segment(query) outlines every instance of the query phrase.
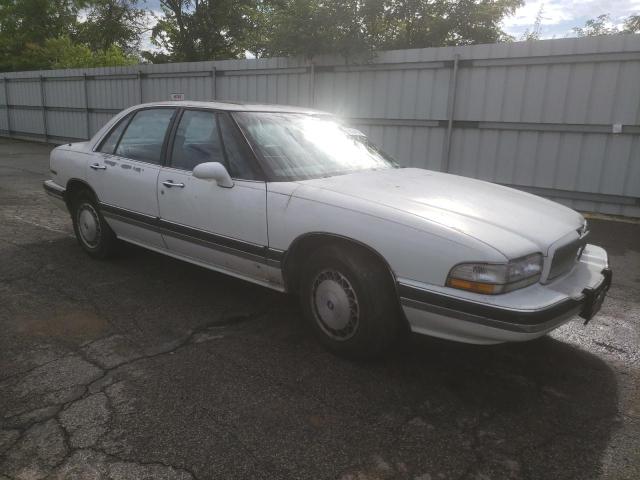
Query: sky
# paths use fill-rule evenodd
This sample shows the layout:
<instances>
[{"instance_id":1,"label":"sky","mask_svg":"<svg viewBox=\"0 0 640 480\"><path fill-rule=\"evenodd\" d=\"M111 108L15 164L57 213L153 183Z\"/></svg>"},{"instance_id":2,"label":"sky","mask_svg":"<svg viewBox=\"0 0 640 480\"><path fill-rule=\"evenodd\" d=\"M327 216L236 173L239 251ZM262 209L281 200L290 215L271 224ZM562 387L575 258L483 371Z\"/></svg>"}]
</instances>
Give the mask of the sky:
<instances>
[{"instance_id":1,"label":"sky","mask_svg":"<svg viewBox=\"0 0 640 480\"><path fill-rule=\"evenodd\" d=\"M564 38L570 36L574 36L572 28L583 26L586 21L606 13L610 14L612 24L621 24L623 19L633 14L640 14L640 0L527 0L524 6L520 7L515 14L504 19L502 26L506 32L519 39L527 29L531 30L541 6L543 10L542 18L541 38Z\"/></svg>"},{"instance_id":2,"label":"sky","mask_svg":"<svg viewBox=\"0 0 640 480\"><path fill-rule=\"evenodd\" d=\"M602 14L610 14L612 23L619 26L628 15L640 14L640 0L526 0L524 5L517 10L514 15L505 18L502 23L502 28L517 40L528 30L532 30L538 13L542 6L542 17L541 38L562 38L574 36L573 28L583 26L587 20L595 18ZM158 12L160 11L159 0L141 0L140 4L146 9ZM143 42L143 48L149 48L155 50L150 44L149 39L145 38Z\"/></svg>"}]
</instances>

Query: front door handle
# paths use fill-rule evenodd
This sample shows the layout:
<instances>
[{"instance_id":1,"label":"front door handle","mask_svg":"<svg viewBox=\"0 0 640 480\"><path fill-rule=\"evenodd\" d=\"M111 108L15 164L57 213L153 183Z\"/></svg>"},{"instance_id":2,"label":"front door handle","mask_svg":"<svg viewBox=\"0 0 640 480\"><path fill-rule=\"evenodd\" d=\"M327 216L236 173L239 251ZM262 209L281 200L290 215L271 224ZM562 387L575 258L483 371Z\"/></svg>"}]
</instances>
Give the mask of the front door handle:
<instances>
[{"instance_id":1,"label":"front door handle","mask_svg":"<svg viewBox=\"0 0 640 480\"><path fill-rule=\"evenodd\" d=\"M103 165L97 164L99 163L93 163L95 164L91 164L90 167L91 168L94 170L106 170L107 167Z\"/></svg>"},{"instance_id":2,"label":"front door handle","mask_svg":"<svg viewBox=\"0 0 640 480\"><path fill-rule=\"evenodd\" d=\"M184 188L186 184L182 183L176 183L171 180L167 180L162 182L163 185L169 188L174 187Z\"/></svg>"}]
</instances>

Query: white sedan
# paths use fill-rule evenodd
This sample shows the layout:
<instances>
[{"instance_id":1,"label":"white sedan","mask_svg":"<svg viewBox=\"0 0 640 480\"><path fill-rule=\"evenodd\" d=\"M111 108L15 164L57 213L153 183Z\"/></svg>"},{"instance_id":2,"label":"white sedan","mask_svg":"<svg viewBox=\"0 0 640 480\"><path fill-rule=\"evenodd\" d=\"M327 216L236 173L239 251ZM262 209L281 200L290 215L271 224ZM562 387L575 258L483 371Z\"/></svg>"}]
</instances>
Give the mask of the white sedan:
<instances>
[{"instance_id":1,"label":"white sedan","mask_svg":"<svg viewBox=\"0 0 640 480\"><path fill-rule=\"evenodd\" d=\"M304 315L323 344L336 353L371 356L386 350L408 331L469 343L485 344L536 339L578 315L588 320L599 310L612 280L605 250L587 243L588 227L582 215L559 204L517 190L464 177L415 168L402 168L360 134L324 112L292 107L204 102L161 102L130 107L112 119L89 141L64 145L53 149L50 160L51 178L44 183L45 191L71 214L78 243L91 257L104 258L112 254L118 239L280 291L299 294Z\"/></svg>"}]
</instances>

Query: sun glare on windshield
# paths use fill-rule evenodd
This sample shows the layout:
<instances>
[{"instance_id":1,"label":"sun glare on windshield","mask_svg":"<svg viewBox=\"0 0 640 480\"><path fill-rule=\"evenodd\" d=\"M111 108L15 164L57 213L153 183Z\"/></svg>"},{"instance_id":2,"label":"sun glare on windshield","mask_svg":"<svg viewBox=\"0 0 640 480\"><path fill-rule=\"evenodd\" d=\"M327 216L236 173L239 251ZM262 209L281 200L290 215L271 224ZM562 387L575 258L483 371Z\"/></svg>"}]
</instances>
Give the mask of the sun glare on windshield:
<instances>
[{"instance_id":1,"label":"sun glare on windshield","mask_svg":"<svg viewBox=\"0 0 640 480\"><path fill-rule=\"evenodd\" d=\"M274 180L296 180L337 175L363 170L398 167L396 163L367 141L366 137L355 130L344 127L329 117L321 117L305 114L254 112L243 112L233 114Z\"/></svg>"}]
</instances>

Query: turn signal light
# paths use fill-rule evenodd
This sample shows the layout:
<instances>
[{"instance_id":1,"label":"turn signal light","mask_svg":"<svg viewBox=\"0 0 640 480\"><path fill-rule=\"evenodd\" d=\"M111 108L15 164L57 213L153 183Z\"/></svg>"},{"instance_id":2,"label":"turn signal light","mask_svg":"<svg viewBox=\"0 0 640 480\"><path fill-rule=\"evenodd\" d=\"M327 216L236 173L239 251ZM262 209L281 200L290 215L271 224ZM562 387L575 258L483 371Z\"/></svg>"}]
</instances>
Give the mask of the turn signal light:
<instances>
[{"instance_id":1,"label":"turn signal light","mask_svg":"<svg viewBox=\"0 0 640 480\"><path fill-rule=\"evenodd\" d=\"M498 293L498 285L471 281L453 278L449 278L448 282L448 286L455 288L461 289L483 294L493 294Z\"/></svg>"}]
</instances>

